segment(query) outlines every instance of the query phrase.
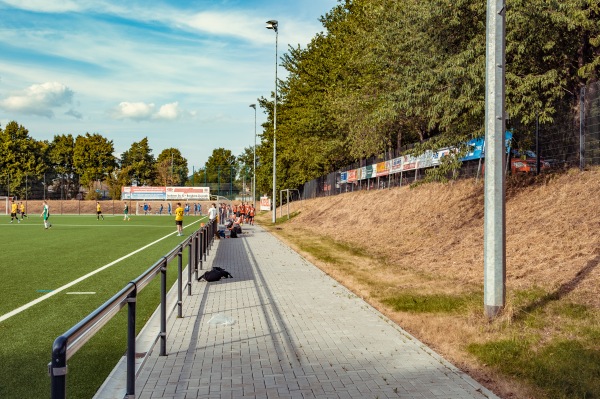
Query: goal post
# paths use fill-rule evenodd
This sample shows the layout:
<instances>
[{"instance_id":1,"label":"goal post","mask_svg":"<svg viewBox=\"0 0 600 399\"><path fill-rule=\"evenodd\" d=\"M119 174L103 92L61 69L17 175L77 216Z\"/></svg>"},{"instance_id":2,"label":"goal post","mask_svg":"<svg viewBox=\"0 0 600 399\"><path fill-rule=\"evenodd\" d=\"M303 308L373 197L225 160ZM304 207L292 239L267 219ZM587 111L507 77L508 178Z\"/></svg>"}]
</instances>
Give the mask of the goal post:
<instances>
[{"instance_id":1,"label":"goal post","mask_svg":"<svg viewBox=\"0 0 600 399\"><path fill-rule=\"evenodd\" d=\"M0 197L0 206L3 210L2 211L4 215L9 215L10 213L10 200L14 198L15 197L1 196Z\"/></svg>"}]
</instances>

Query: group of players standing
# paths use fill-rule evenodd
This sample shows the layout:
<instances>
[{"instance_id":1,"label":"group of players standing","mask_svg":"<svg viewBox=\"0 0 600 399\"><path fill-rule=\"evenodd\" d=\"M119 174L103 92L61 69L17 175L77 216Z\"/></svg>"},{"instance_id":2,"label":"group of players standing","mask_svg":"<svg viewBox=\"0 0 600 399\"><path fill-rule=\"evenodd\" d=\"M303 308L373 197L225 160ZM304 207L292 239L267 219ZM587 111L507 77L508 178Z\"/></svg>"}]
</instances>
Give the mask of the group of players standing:
<instances>
[{"instance_id":1,"label":"group of players standing","mask_svg":"<svg viewBox=\"0 0 600 399\"><path fill-rule=\"evenodd\" d=\"M26 217L28 217L26 214L25 205L22 201L17 204L14 200L11 200L11 219L10 223L12 223L16 219L18 223ZM19 219L19 214L21 217L21 219Z\"/></svg>"},{"instance_id":2,"label":"group of players standing","mask_svg":"<svg viewBox=\"0 0 600 399\"><path fill-rule=\"evenodd\" d=\"M26 213L25 204L22 202L16 203L13 198L11 201L11 219L10 224L16 219L19 224L24 218L28 217ZM40 216L43 217L44 223L45 228L47 229L52 226L48 221L50 215L48 206L47 201L43 200L43 210ZM19 214L22 217L19 220Z\"/></svg>"},{"instance_id":3,"label":"group of players standing","mask_svg":"<svg viewBox=\"0 0 600 399\"><path fill-rule=\"evenodd\" d=\"M253 205L249 203L236 204L230 205L223 203L220 204L219 213L219 220L225 221L229 219L233 215L242 218L243 223L253 225L254 223L255 209Z\"/></svg>"}]
</instances>

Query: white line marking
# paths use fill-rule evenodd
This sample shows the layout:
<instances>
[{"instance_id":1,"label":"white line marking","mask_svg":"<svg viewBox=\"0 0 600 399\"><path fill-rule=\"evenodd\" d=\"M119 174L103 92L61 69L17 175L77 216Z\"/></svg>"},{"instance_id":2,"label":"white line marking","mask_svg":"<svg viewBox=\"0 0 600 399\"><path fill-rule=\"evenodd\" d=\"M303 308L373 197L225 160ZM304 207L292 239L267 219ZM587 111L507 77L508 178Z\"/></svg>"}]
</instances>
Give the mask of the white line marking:
<instances>
[{"instance_id":1,"label":"white line marking","mask_svg":"<svg viewBox=\"0 0 600 399\"><path fill-rule=\"evenodd\" d=\"M84 280L138 253L167 238L177 233L176 231L165 236L118 259L95 270L77 279L42 296L10 312L0 316L0 323L15 315L53 296L58 293L63 291ZM185 227L188 227L200 221L195 221Z\"/></svg>"}]
</instances>

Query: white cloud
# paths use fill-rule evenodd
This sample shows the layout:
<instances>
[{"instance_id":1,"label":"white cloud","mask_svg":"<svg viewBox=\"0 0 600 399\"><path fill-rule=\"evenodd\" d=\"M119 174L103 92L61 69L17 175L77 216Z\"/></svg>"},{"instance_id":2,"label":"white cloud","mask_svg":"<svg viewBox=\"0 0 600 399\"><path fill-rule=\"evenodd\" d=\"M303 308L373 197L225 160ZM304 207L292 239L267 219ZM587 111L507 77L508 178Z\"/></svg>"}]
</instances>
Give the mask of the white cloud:
<instances>
[{"instance_id":1,"label":"white cloud","mask_svg":"<svg viewBox=\"0 0 600 399\"><path fill-rule=\"evenodd\" d=\"M156 112L155 118L158 119L173 120L178 119L181 115L181 111L179 110L179 106L178 102L162 105L157 113Z\"/></svg>"},{"instance_id":2,"label":"white cloud","mask_svg":"<svg viewBox=\"0 0 600 399\"><path fill-rule=\"evenodd\" d=\"M54 0L50 1L46 0L4 0L0 2L9 5L13 7L38 12L56 13L77 11L81 10L81 6L76 1L66 0Z\"/></svg>"},{"instance_id":3,"label":"white cloud","mask_svg":"<svg viewBox=\"0 0 600 399\"><path fill-rule=\"evenodd\" d=\"M122 102L113 110L112 114L113 118L118 119L130 119L138 121L151 119L155 106L153 103L147 104L143 102Z\"/></svg>"},{"instance_id":4,"label":"white cloud","mask_svg":"<svg viewBox=\"0 0 600 399\"><path fill-rule=\"evenodd\" d=\"M192 116L193 114L180 109L178 101L160 106L157 111L154 103L134 102L121 102L117 107L110 112L112 117L119 120L130 119L135 121L156 120L172 120L181 119L184 115L188 115Z\"/></svg>"},{"instance_id":5,"label":"white cloud","mask_svg":"<svg viewBox=\"0 0 600 399\"><path fill-rule=\"evenodd\" d=\"M22 91L21 93L10 96L0 101L0 107L8 111L44 116L49 118L54 115L52 109L72 102L73 91L63 84L56 82L45 82L47 83L33 85Z\"/></svg>"}]
</instances>

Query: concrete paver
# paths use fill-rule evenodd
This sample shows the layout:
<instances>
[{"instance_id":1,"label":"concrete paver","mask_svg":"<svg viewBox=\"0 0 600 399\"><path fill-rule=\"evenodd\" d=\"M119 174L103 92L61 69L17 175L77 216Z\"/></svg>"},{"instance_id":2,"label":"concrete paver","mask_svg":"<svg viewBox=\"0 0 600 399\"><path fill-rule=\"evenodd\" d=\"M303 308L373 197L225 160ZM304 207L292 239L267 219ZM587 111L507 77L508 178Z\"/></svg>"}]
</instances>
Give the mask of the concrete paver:
<instances>
[{"instance_id":1,"label":"concrete paver","mask_svg":"<svg viewBox=\"0 0 600 399\"><path fill-rule=\"evenodd\" d=\"M169 319L167 337L167 356L159 356L157 347L149 355L136 381L136 398L375 398L497 398L494 394L463 373L259 226L244 226L244 233L240 238L216 241L204 267L219 266L230 272L234 278L210 283L194 281L192 297L184 297L184 317ZM227 317L235 322L230 325L215 325L209 321ZM97 398L105 396L100 391Z\"/></svg>"}]
</instances>

